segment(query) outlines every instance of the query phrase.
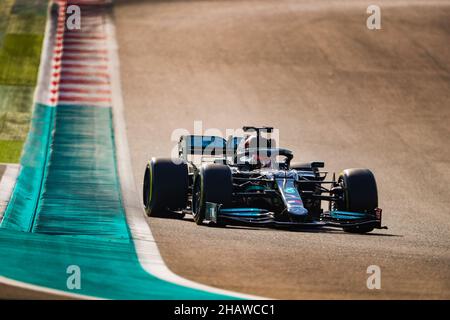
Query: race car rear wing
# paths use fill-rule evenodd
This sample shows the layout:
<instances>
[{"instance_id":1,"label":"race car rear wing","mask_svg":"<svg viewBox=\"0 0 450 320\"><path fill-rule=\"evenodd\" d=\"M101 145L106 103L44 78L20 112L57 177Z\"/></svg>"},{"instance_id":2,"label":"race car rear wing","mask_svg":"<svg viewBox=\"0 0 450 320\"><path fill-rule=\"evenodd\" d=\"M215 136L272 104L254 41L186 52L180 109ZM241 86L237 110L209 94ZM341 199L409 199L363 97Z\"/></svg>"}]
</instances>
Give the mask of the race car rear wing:
<instances>
[{"instance_id":1,"label":"race car rear wing","mask_svg":"<svg viewBox=\"0 0 450 320\"><path fill-rule=\"evenodd\" d=\"M224 138L217 136L188 135L184 135L186 136L181 136L179 141L178 146L179 157L187 162L189 155L193 155L210 156L214 157L219 156L226 157L227 142Z\"/></svg>"},{"instance_id":2,"label":"race car rear wing","mask_svg":"<svg viewBox=\"0 0 450 320\"><path fill-rule=\"evenodd\" d=\"M178 145L178 153L180 158L188 162L188 156L198 155L204 157L223 157L224 159L235 156L239 145L243 142L244 137L234 136L229 136L227 140L219 136L195 135L184 135L180 137ZM262 133L272 133L273 129L272 127L246 127L242 127L244 132L256 132L258 139L259 139ZM264 147L275 147L275 142L272 142L273 139L268 139L268 145Z\"/></svg>"}]
</instances>

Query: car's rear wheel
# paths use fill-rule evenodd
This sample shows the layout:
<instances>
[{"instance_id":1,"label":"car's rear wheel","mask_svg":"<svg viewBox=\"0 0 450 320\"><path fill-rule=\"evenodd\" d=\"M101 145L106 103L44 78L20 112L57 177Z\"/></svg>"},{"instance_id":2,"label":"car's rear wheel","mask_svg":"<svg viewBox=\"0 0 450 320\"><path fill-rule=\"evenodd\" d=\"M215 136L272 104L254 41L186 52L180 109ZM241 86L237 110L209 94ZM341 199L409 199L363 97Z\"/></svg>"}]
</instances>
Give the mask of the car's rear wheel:
<instances>
[{"instance_id":1,"label":"car's rear wheel","mask_svg":"<svg viewBox=\"0 0 450 320\"><path fill-rule=\"evenodd\" d=\"M369 169L345 169L340 175L337 182L342 186L343 192L343 200L336 204L338 210L353 212L369 213L374 211L378 206L378 200L377 187L374 175ZM357 226L353 227L344 228L344 231L352 233L366 233L372 231L374 227L368 226Z\"/></svg>"},{"instance_id":2,"label":"car's rear wheel","mask_svg":"<svg viewBox=\"0 0 450 320\"><path fill-rule=\"evenodd\" d=\"M202 224L205 218L205 212L206 202L210 202L219 204L226 206L231 203L232 191L232 179L231 172L228 166L220 164L204 164L201 168L194 181L192 196L192 210L194 219L197 224Z\"/></svg>"},{"instance_id":3,"label":"car's rear wheel","mask_svg":"<svg viewBox=\"0 0 450 320\"><path fill-rule=\"evenodd\" d=\"M147 165L145 172L143 186L143 201L147 215L152 216L169 216L166 212L180 210L186 208L188 197L188 171L186 163L175 163L170 159L159 159L153 158Z\"/></svg>"}]
</instances>

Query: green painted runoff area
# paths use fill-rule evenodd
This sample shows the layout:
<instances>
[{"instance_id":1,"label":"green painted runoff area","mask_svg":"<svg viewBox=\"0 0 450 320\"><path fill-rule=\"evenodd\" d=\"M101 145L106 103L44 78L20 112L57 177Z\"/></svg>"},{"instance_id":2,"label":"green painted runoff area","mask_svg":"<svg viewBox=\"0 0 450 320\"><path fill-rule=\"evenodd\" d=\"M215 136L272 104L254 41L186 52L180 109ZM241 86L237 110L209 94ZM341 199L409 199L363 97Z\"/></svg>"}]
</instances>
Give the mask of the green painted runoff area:
<instances>
[{"instance_id":1,"label":"green painted runoff area","mask_svg":"<svg viewBox=\"0 0 450 320\"><path fill-rule=\"evenodd\" d=\"M22 169L0 228L0 275L24 282L79 294L112 299L226 299L231 297L219 295L166 282L146 272L139 262L126 220L121 198L120 188L115 160L115 150L111 109L76 105L60 105L53 107L38 104L35 108L30 131L21 161ZM67 267L77 265L81 271L81 290L70 290L67 286Z\"/></svg>"}]
</instances>

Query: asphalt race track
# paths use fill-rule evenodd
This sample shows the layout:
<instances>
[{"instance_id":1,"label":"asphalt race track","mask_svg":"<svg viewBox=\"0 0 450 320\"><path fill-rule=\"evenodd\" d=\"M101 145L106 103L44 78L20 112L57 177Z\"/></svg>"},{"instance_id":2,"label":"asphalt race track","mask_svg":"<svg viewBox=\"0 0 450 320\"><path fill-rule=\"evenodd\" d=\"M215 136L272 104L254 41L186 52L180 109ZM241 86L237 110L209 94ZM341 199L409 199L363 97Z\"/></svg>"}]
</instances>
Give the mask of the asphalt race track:
<instances>
[{"instance_id":1,"label":"asphalt race track","mask_svg":"<svg viewBox=\"0 0 450 320\"><path fill-rule=\"evenodd\" d=\"M366 28L366 1L214 1L181 1L118 1L114 10L119 45L123 94L134 175L139 193L147 159L153 156L168 157L175 145L170 136L176 128L193 129L194 120L203 120L203 128L239 128L245 125L271 125L279 129L281 145L294 151L296 161L323 160L329 172L355 167L366 167L372 169L378 181L380 204L388 230L375 231L368 235L353 235L337 230L314 232L229 227L225 228L198 227L188 216L183 220L152 218L148 220L164 259L172 271L191 280L231 290L274 298L302 299L315 298L399 299L450 298L450 148L450 3L446 1L378 1L382 15L382 30L371 31ZM368 265L379 265L382 273L382 290L369 290L366 286Z\"/></svg>"}]
</instances>

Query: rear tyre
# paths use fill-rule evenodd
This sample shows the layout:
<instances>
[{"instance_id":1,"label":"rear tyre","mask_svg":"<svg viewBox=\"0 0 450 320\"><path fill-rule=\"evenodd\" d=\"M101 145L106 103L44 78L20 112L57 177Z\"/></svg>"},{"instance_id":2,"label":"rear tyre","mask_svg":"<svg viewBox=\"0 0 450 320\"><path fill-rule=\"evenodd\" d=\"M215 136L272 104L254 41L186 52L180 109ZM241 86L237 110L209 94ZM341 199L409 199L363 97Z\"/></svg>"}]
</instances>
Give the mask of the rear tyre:
<instances>
[{"instance_id":1,"label":"rear tyre","mask_svg":"<svg viewBox=\"0 0 450 320\"><path fill-rule=\"evenodd\" d=\"M199 173L194 180L192 206L193 217L196 224L201 225L205 217L205 212L206 202L212 202L226 206L231 203L232 193L232 177L231 172L228 166L220 164L207 164L202 166Z\"/></svg>"},{"instance_id":2,"label":"rear tyre","mask_svg":"<svg viewBox=\"0 0 450 320\"><path fill-rule=\"evenodd\" d=\"M343 201L338 204L338 209L340 210L352 212L373 212L378 206L378 200L377 187L374 175L369 169L346 169L340 174L338 181L342 186L344 193ZM374 227L366 226L358 226L354 227L343 228L345 232L356 233L366 233L372 231Z\"/></svg>"},{"instance_id":3,"label":"rear tyre","mask_svg":"<svg viewBox=\"0 0 450 320\"><path fill-rule=\"evenodd\" d=\"M143 186L143 200L146 212L148 216L168 217L171 216L168 211L174 211L186 208L188 197L188 171L186 163L175 164L171 159L159 159L153 158L147 165L145 172Z\"/></svg>"}]
</instances>

